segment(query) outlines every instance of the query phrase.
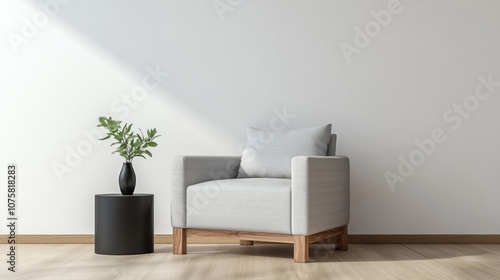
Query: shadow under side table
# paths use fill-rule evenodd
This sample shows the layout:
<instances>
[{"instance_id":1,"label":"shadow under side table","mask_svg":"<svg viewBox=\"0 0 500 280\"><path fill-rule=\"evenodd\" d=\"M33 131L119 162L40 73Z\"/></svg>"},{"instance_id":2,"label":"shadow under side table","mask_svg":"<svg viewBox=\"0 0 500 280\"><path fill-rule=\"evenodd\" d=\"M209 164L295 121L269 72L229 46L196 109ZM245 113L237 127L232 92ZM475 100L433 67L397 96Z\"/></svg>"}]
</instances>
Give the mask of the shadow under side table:
<instances>
[{"instance_id":1,"label":"shadow under side table","mask_svg":"<svg viewBox=\"0 0 500 280\"><path fill-rule=\"evenodd\" d=\"M118 255L141 254L152 253L154 250L154 240L153 236L154 226L154 194L135 194L131 195L113 194L99 194L95 196L95 254Z\"/></svg>"}]
</instances>

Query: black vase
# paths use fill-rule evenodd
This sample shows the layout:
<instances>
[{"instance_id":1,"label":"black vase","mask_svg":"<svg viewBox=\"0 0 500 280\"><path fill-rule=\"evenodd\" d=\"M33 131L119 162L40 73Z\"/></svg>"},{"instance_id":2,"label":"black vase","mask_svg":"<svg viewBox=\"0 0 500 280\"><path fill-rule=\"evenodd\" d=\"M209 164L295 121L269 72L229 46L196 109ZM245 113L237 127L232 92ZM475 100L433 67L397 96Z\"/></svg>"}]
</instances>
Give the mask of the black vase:
<instances>
[{"instance_id":1,"label":"black vase","mask_svg":"<svg viewBox=\"0 0 500 280\"><path fill-rule=\"evenodd\" d=\"M134 170L131 162L126 162L125 164L124 162L119 176L119 184L122 195L132 195L135 189L136 182L136 178Z\"/></svg>"}]
</instances>

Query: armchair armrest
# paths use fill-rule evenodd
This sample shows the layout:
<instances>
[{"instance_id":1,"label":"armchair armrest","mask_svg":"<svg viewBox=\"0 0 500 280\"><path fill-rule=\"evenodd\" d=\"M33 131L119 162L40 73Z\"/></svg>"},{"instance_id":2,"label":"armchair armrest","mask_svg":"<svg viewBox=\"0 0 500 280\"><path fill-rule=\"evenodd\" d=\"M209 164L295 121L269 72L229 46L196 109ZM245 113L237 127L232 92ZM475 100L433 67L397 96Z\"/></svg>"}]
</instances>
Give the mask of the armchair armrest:
<instances>
[{"instance_id":1,"label":"armchair armrest","mask_svg":"<svg viewBox=\"0 0 500 280\"><path fill-rule=\"evenodd\" d=\"M349 159L344 156L300 156L292 158L292 202L291 206L292 222L292 234L297 235L308 235L334 228L347 225L349 221L349 201L350 191L349 186L350 182L349 163Z\"/></svg>"},{"instance_id":2,"label":"armchair armrest","mask_svg":"<svg viewBox=\"0 0 500 280\"><path fill-rule=\"evenodd\" d=\"M187 187L194 184L214 180L236 178L241 158L240 156L178 156L173 158L172 185L171 212L171 223L173 227L186 228L186 195Z\"/></svg>"}]
</instances>

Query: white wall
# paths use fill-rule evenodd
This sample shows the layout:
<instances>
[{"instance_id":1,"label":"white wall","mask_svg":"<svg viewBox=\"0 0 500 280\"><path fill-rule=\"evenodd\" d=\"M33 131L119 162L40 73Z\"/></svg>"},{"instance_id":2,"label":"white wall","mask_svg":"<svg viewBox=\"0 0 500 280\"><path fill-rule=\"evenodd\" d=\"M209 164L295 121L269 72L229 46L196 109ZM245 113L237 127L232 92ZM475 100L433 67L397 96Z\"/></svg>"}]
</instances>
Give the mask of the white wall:
<instances>
[{"instance_id":1,"label":"white wall","mask_svg":"<svg viewBox=\"0 0 500 280\"><path fill-rule=\"evenodd\" d=\"M50 7L54 13L36 33L28 29L22 34L23 19L38 16L38 25L44 24L38 0L0 3L0 73L1 77L0 126L2 130L0 141L1 170L5 175L7 162L17 162L19 171L19 233L58 234L93 233L93 194L118 192L117 178L122 160L116 155L110 156L109 143L96 145L77 163L73 157L71 171L57 177L53 162L67 165L68 149L85 148L87 141L82 131L93 130L100 115L120 117L143 128L156 127L162 135L151 159L133 161L138 179L136 192L155 193L155 233L171 233L169 203L171 157L182 154L239 154L246 126L266 127L274 116L273 110L285 108L295 116L288 129L332 122L334 131L339 135L338 152L351 157L351 233L500 233L499 173L500 141L500 88L479 104L457 129L452 128L458 120L455 112L453 122L444 120L442 114L474 93L481 75L500 82L500 16L500 1L401 1L399 10L361 52L353 55L349 64L339 45L343 42L354 45L355 27L364 28L373 18L370 12L386 9L389 1L279 1L229 1L236 5L220 19L210 0L174 1L75 1ZM386 171L398 174L399 156L406 158L417 148L414 140L428 138L434 128L442 128L447 137L414 173L391 189L384 176ZM121 95L130 96L133 88L141 85L149 67L157 67L170 74L134 108L120 101ZM17 55L11 42L12 32L22 37ZM6 199L1 198L0 209L6 209Z\"/></svg>"}]
</instances>

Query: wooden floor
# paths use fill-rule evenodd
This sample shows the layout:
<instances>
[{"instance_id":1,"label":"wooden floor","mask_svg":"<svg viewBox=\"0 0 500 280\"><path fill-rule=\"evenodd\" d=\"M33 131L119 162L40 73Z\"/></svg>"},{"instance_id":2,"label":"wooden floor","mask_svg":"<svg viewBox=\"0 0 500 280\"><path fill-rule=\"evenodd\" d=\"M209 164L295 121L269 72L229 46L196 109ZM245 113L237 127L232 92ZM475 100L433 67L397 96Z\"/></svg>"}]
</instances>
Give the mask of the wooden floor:
<instances>
[{"instance_id":1,"label":"wooden floor","mask_svg":"<svg viewBox=\"0 0 500 280\"><path fill-rule=\"evenodd\" d=\"M253 246L225 245L188 245L188 255L173 255L171 245L157 245L153 254L126 256L95 255L93 245L52 245L30 244L18 245L18 272L12 273L7 271L6 256L7 245L1 244L0 248L1 252L0 279L51 279L90 279L94 280L129 279L298 279L435 279L443 280L480 279L500 279L500 245L369 245L357 244L349 245L349 251L343 252L335 251L333 245L325 244L315 244L310 247L311 262L307 264L293 263L293 245L281 244L257 244Z\"/></svg>"}]
</instances>

